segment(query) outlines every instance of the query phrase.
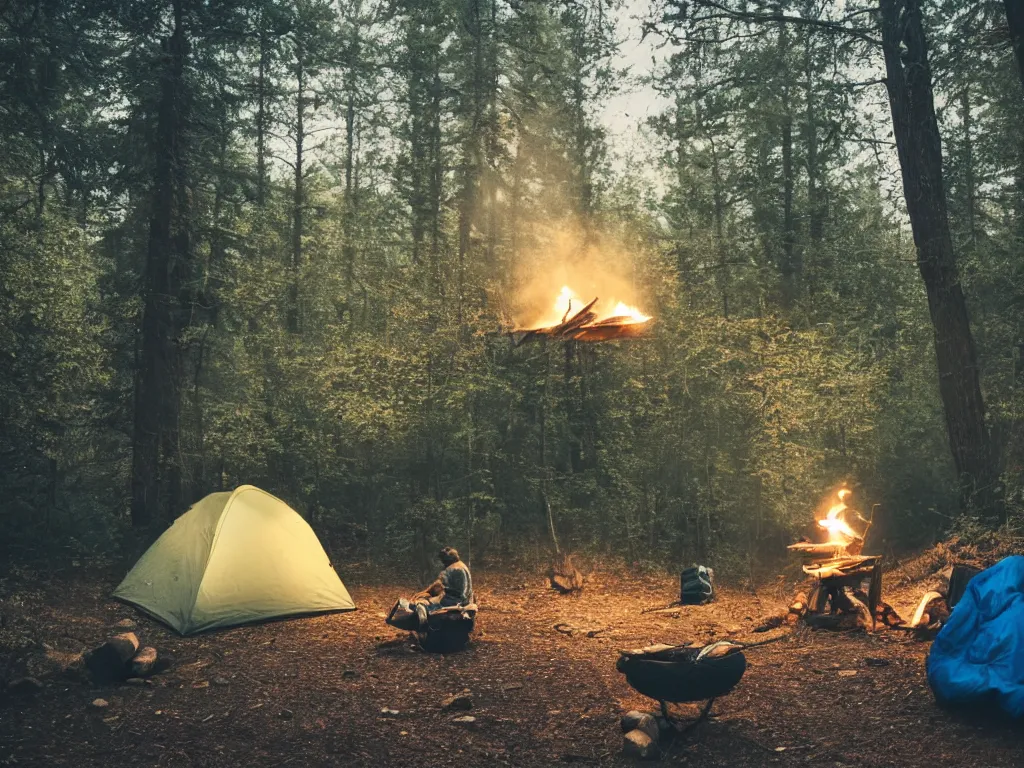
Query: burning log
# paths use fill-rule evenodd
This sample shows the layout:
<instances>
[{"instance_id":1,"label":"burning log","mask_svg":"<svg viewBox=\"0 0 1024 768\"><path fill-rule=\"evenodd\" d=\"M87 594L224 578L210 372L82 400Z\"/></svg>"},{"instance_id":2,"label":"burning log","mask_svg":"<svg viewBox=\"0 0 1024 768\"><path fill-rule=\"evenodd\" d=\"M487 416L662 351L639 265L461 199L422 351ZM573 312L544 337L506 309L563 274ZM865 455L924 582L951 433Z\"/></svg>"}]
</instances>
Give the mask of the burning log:
<instances>
[{"instance_id":1,"label":"burning log","mask_svg":"<svg viewBox=\"0 0 1024 768\"><path fill-rule=\"evenodd\" d=\"M522 333L516 343L517 347L542 337L548 337L559 340L572 340L584 342L598 342L620 339L636 338L645 335L649 329L652 319L634 308L620 303L614 309L612 315L605 317L595 308L599 299L595 298L576 312L572 314L572 300L577 297L568 287L564 286L554 306L562 316L560 321L548 326L512 331L513 334Z\"/></svg>"},{"instance_id":2,"label":"burning log","mask_svg":"<svg viewBox=\"0 0 1024 768\"><path fill-rule=\"evenodd\" d=\"M641 322L631 321L613 325L607 324L597 324L582 328L571 337L576 341L587 342L600 342L621 339L640 338L648 333L652 318Z\"/></svg>"},{"instance_id":3,"label":"burning log","mask_svg":"<svg viewBox=\"0 0 1024 768\"><path fill-rule=\"evenodd\" d=\"M593 322L599 316L592 309L599 299L595 297L593 300L586 305L578 312L571 317L568 317L568 311L560 324L550 329L550 334L557 337L571 334L573 331Z\"/></svg>"}]
</instances>

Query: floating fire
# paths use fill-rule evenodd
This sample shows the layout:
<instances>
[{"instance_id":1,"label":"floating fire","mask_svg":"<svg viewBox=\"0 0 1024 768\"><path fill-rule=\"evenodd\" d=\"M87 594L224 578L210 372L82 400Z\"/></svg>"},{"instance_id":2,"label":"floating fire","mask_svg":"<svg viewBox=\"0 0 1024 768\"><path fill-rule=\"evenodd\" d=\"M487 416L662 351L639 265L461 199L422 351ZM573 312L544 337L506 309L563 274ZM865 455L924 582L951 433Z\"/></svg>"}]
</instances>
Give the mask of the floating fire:
<instances>
[{"instance_id":1,"label":"floating fire","mask_svg":"<svg viewBox=\"0 0 1024 768\"><path fill-rule=\"evenodd\" d=\"M511 332L523 334L516 345L544 336L558 339L597 342L621 338L633 338L643 335L647 330L653 318L634 307L618 301L611 309L600 307L598 297L586 304L569 286L563 286L550 311L540 318L533 328L518 329Z\"/></svg>"}]
</instances>

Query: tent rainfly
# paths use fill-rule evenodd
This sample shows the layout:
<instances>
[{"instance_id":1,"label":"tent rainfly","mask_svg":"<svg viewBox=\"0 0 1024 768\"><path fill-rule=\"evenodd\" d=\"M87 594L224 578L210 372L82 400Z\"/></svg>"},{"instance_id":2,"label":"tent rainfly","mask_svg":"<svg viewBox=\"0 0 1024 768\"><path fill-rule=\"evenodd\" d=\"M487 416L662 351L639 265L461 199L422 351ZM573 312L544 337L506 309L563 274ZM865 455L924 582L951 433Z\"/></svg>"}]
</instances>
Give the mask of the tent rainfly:
<instances>
[{"instance_id":1,"label":"tent rainfly","mask_svg":"<svg viewBox=\"0 0 1024 768\"><path fill-rule=\"evenodd\" d=\"M114 597L135 606L184 635L266 619L334 611L352 610L356 607L310 526L283 501L253 486L244 485L233 491L210 494L190 508L148 549L113 593Z\"/></svg>"}]
</instances>

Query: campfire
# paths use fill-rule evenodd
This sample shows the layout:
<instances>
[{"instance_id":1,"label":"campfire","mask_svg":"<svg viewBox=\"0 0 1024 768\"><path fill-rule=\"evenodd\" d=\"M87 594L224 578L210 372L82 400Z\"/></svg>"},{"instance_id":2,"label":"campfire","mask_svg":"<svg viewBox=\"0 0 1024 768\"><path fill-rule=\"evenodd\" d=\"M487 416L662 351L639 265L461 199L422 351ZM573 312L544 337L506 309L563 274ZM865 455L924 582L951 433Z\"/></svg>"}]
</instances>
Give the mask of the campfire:
<instances>
[{"instance_id":1,"label":"campfire","mask_svg":"<svg viewBox=\"0 0 1024 768\"><path fill-rule=\"evenodd\" d=\"M790 609L791 613L803 618L810 625L824 628L849 629L873 626L880 620L889 625L891 609L881 601L882 576L881 557L861 555L867 533L874 518L866 520L847 505L850 489L842 488L836 494L836 501L817 523L827 536L824 542L800 541L787 548L803 557L803 572L815 580L809 596L799 595ZM856 531L847 520L847 515L866 526L861 532Z\"/></svg>"},{"instance_id":2,"label":"campfire","mask_svg":"<svg viewBox=\"0 0 1024 768\"><path fill-rule=\"evenodd\" d=\"M611 301L602 305L597 297L586 303L569 286L564 286L559 293L551 310L530 328L519 328L511 332L513 336L519 335L516 346L544 337L562 340L572 340L584 342L598 342L643 336L648 330L653 319L635 307L619 302L609 306Z\"/></svg>"}]
</instances>

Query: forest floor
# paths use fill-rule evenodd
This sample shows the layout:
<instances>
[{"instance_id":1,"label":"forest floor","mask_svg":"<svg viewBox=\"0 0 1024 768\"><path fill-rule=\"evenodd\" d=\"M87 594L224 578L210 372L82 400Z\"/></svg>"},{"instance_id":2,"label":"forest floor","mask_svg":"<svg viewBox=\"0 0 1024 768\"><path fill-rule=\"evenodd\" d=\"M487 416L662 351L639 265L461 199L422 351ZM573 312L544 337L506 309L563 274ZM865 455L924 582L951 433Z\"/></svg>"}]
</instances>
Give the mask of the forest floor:
<instances>
[{"instance_id":1,"label":"forest floor","mask_svg":"<svg viewBox=\"0 0 1024 768\"><path fill-rule=\"evenodd\" d=\"M414 650L409 636L384 625L383 616L398 595L412 592L415 584L378 584L354 570L339 569L359 608L353 612L261 624L183 638L108 597L121 569L69 562L45 569L9 566L0 573L0 678L33 673L43 681L43 689L31 697L0 696L0 766L320 766L324 765L551 766L563 764L628 765L617 720L625 710L653 708L653 703L631 690L615 668L617 649L657 642L784 639L748 652L748 671L733 693L716 701L713 717L667 748L662 764L696 766L900 766L1024 766L1024 734L1010 726L951 714L936 706L923 672L928 646L896 631L845 634L783 628L768 634L751 634L761 618L783 610L792 592L776 588L772 594L724 589L713 604L667 613L642 613L643 608L667 605L678 595L672 577L629 579L596 572L580 597L556 596L537 575L478 571L475 576L480 612L477 635L465 652L439 657ZM129 618L142 642L175 654L175 667L143 686L91 684L54 672L63 656L96 645ZM474 698L471 712L443 712L441 700L468 688ZM584 630L571 636L553 628L561 622ZM681 704L673 713L692 718L697 708ZM913 607L886 595L905 616ZM453 722L465 713L476 718L472 725ZM98 697L110 703L103 709L91 704Z\"/></svg>"}]
</instances>

